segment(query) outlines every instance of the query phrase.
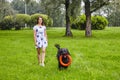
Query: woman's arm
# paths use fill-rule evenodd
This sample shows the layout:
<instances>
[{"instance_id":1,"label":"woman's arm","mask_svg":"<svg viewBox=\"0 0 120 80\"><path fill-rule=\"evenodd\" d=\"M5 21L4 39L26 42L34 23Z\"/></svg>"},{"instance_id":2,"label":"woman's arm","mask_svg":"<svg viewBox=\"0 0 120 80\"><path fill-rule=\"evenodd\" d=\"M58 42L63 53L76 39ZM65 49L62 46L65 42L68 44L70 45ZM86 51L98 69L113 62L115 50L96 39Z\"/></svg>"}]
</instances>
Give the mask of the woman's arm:
<instances>
[{"instance_id":1,"label":"woman's arm","mask_svg":"<svg viewBox=\"0 0 120 80\"><path fill-rule=\"evenodd\" d=\"M34 32L34 40L35 46L37 46L36 41L36 31L34 30L33 34Z\"/></svg>"},{"instance_id":2,"label":"woman's arm","mask_svg":"<svg viewBox=\"0 0 120 80\"><path fill-rule=\"evenodd\" d=\"M47 33L45 28L44 33L47 41L48 41L47 37Z\"/></svg>"}]
</instances>

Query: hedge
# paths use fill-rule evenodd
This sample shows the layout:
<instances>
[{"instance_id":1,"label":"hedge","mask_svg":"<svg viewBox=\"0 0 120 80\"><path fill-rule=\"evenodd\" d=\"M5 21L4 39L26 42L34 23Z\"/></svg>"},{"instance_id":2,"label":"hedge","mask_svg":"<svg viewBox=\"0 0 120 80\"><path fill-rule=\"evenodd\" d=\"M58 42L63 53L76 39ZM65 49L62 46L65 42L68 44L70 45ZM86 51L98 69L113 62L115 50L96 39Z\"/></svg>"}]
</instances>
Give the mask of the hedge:
<instances>
[{"instance_id":1,"label":"hedge","mask_svg":"<svg viewBox=\"0 0 120 80\"><path fill-rule=\"evenodd\" d=\"M31 15L23 14L15 14L17 15L5 16L4 18L0 23L0 29L5 30L11 30L9 29L15 28L15 30L20 30L20 29L25 27L25 24L28 24L26 25L32 27L37 24L37 19L39 16L43 17L44 22L46 26L50 26L49 27L53 25L53 21L52 18L48 17L48 15L42 14L34 14L30 16Z\"/></svg>"},{"instance_id":2,"label":"hedge","mask_svg":"<svg viewBox=\"0 0 120 80\"><path fill-rule=\"evenodd\" d=\"M101 16L92 16L91 19L91 28L94 30L99 30L106 29L104 28L108 25L108 21L105 17ZM84 30L85 28L86 23L85 25L86 20L86 16L84 15L80 15L82 16L78 16L74 21L71 21L72 25L71 23L71 28L73 29L77 29Z\"/></svg>"},{"instance_id":3,"label":"hedge","mask_svg":"<svg viewBox=\"0 0 120 80\"><path fill-rule=\"evenodd\" d=\"M13 16L6 16L0 23L0 29L3 30L11 30L12 29L14 25Z\"/></svg>"},{"instance_id":4,"label":"hedge","mask_svg":"<svg viewBox=\"0 0 120 80\"><path fill-rule=\"evenodd\" d=\"M37 18L40 16L43 18L44 22L45 25L50 27L54 24L53 23L52 17L51 19L48 15L36 13L36 14L31 15L30 25L33 26L37 24Z\"/></svg>"}]
</instances>

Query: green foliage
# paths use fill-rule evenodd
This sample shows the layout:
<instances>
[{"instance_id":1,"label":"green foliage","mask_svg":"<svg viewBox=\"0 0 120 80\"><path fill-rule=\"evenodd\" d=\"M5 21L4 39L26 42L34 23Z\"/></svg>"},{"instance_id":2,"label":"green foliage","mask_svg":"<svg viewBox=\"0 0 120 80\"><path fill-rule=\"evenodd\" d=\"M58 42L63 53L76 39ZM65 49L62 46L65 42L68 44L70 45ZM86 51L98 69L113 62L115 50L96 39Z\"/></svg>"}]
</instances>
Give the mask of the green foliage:
<instances>
[{"instance_id":1,"label":"green foliage","mask_svg":"<svg viewBox=\"0 0 120 80\"><path fill-rule=\"evenodd\" d=\"M14 16L15 15L7 16L2 20L0 26L1 24L1 29L4 30L8 29L9 30L13 28L14 26L15 30L20 30L23 26L24 28L25 24L28 24L30 20L30 16L26 14L17 14Z\"/></svg>"},{"instance_id":2,"label":"green foliage","mask_svg":"<svg viewBox=\"0 0 120 80\"><path fill-rule=\"evenodd\" d=\"M49 17L48 16L48 20L47 25L50 27L54 26L53 25L53 19Z\"/></svg>"},{"instance_id":3,"label":"green foliage","mask_svg":"<svg viewBox=\"0 0 120 80\"><path fill-rule=\"evenodd\" d=\"M83 0L84 3L89 4L90 4L90 13L92 13L98 10L104 6L108 5L110 2L110 0ZM88 8L88 7L87 6L87 8Z\"/></svg>"},{"instance_id":4,"label":"green foliage","mask_svg":"<svg viewBox=\"0 0 120 80\"><path fill-rule=\"evenodd\" d=\"M42 9L44 12L46 14L52 18L54 23L53 22L53 26L56 26L54 27L59 26L65 26L65 21L64 23L65 15L65 8L64 10L65 7L64 2L65 4L65 0L41 0L41 3ZM48 6L45 6L46 5Z\"/></svg>"},{"instance_id":5,"label":"green foliage","mask_svg":"<svg viewBox=\"0 0 120 80\"><path fill-rule=\"evenodd\" d=\"M73 22L71 27L74 29L79 29L84 30L85 29L85 25L86 19L85 15L80 15L82 16L78 16ZM73 27L73 25L74 25L74 26Z\"/></svg>"},{"instance_id":6,"label":"green foliage","mask_svg":"<svg viewBox=\"0 0 120 80\"><path fill-rule=\"evenodd\" d=\"M10 3L14 10L16 10L18 13L23 14L25 13L25 1L26 1L26 7L27 11L26 9L27 14L31 15L32 14L41 12L39 13L43 13L44 12L40 9L42 9L40 5L41 4L35 1L37 0L11 0L13 1Z\"/></svg>"},{"instance_id":7,"label":"green foliage","mask_svg":"<svg viewBox=\"0 0 120 80\"><path fill-rule=\"evenodd\" d=\"M38 16L42 16L44 21L45 25L51 27L53 25L53 21L52 18L51 18L44 14L34 14L30 16L31 15L23 14L17 14L15 15L7 16L0 22L1 24L0 25L1 27L0 28L3 30L9 29L7 30L14 28L16 29L14 30L20 30L20 29L25 27L25 24L27 24L27 26L32 26L32 27L37 24L37 20Z\"/></svg>"},{"instance_id":8,"label":"green foliage","mask_svg":"<svg viewBox=\"0 0 120 80\"><path fill-rule=\"evenodd\" d=\"M92 21L91 26L92 29L95 30L101 30L105 29L105 28L108 24L108 22L106 18L102 16L92 16L91 21ZM85 29L85 25L86 19L85 15L80 15L82 16L79 16L73 21L72 22L71 28L76 29L84 30Z\"/></svg>"},{"instance_id":9,"label":"green foliage","mask_svg":"<svg viewBox=\"0 0 120 80\"><path fill-rule=\"evenodd\" d=\"M52 18L48 17L48 15L36 13L36 14L31 15L31 19L30 22L31 26L33 26L37 24L37 18L40 16L43 18L44 22L45 25L50 27L51 25L52 27L53 23Z\"/></svg>"},{"instance_id":10,"label":"green foliage","mask_svg":"<svg viewBox=\"0 0 120 80\"><path fill-rule=\"evenodd\" d=\"M27 5L31 0L24 0Z\"/></svg>"},{"instance_id":11,"label":"green foliage","mask_svg":"<svg viewBox=\"0 0 120 80\"><path fill-rule=\"evenodd\" d=\"M31 15L37 13L43 13L40 3L36 2L35 0L31 0L27 5L27 14Z\"/></svg>"},{"instance_id":12,"label":"green foliage","mask_svg":"<svg viewBox=\"0 0 120 80\"><path fill-rule=\"evenodd\" d=\"M101 16L92 16L92 29L99 30L105 29L105 28L108 24L108 22L106 18Z\"/></svg>"},{"instance_id":13,"label":"green foliage","mask_svg":"<svg viewBox=\"0 0 120 80\"><path fill-rule=\"evenodd\" d=\"M79 27L79 29L83 30L84 28L85 30L85 25L86 19L85 15L81 15L83 16L78 17L76 21ZM79 20L79 21L78 22L78 20Z\"/></svg>"},{"instance_id":14,"label":"green foliage","mask_svg":"<svg viewBox=\"0 0 120 80\"><path fill-rule=\"evenodd\" d=\"M69 3L68 11L66 11L66 7L65 4L66 0L41 0L41 4L43 8L42 8L46 14L48 14L51 18L52 16L53 21L54 21L53 25L56 26L65 26L65 22L64 19L65 21L65 16L66 12L67 12L69 16L75 17L81 14L80 13L81 7L80 9L81 4L81 0L70 0L66 1ZM46 5L48 6L45 6Z\"/></svg>"},{"instance_id":15,"label":"green foliage","mask_svg":"<svg viewBox=\"0 0 120 80\"><path fill-rule=\"evenodd\" d=\"M0 26L1 30L11 30L12 29L14 24L13 17L14 16L7 16L0 22Z\"/></svg>"},{"instance_id":16,"label":"green foliage","mask_svg":"<svg viewBox=\"0 0 120 80\"><path fill-rule=\"evenodd\" d=\"M11 6L7 0L1 0L3 1L0 0L0 21L2 21L2 19L6 16L11 15L15 13L15 11Z\"/></svg>"},{"instance_id":17,"label":"green foliage","mask_svg":"<svg viewBox=\"0 0 120 80\"><path fill-rule=\"evenodd\" d=\"M25 24L28 24L30 20L30 16L26 14L17 14L14 16L15 15L10 16L6 16L1 22L1 29L3 30L7 30L8 29L9 30L13 28L15 28L15 30L20 30L23 26L24 28Z\"/></svg>"},{"instance_id":18,"label":"green foliage","mask_svg":"<svg viewBox=\"0 0 120 80\"><path fill-rule=\"evenodd\" d=\"M12 0L12 2L10 4L14 10L15 10L19 13L25 13L25 4L23 0Z\"/></svg>"},{"instance_id":19,"label":"green foliage","mask_svg":"<svg viewBox=\"0 0 120 80\"><path fill-rule=\"evenodd\" d=\"M14 16L15 24L15 29L18 30L25 26L25 24L26 24L30 25L28 24L30 20L30 16L26 14L16 14L15 18Z\"/></svg>"},{"instance_id":20,"label":"green foliage","mask_svg":"<svg viewBox=\"0 0 120 80\"><path fill-rule=\"evenodd\" d=\"M119 28L120 24L120 0L111 0L110 5L107 6L107 9L104 10L108 10L108 12L107 15L108 13L107 18L109 22L109 26L118 26Z\"/></svg>"},{"instance_id":21,"label":"green foliage","mask_svg":"<svg viewBox=\"0 0 120 80\"><path fill-rule=\"evenodd\" d=\"M112 14L108 16L107 17L107 18L109 22L109 26L120 26L120 16L119 18L120 14L119 16L120 12L115 12L117 13L112 12ZM114 14L114 15L113 16L113 14Z\"/></svg>"},{"instance_id":22,"label":"green foliage","mask_svg":"<svg viewBox=\"0 0 120 80\"><path fill-rule=\"evenodd\" d=\"M75 18L80 15L81 11L81 0L71 0L70 3L69 11L69 15L73 17L74 18Z\"/></svg>"}]
</instances>

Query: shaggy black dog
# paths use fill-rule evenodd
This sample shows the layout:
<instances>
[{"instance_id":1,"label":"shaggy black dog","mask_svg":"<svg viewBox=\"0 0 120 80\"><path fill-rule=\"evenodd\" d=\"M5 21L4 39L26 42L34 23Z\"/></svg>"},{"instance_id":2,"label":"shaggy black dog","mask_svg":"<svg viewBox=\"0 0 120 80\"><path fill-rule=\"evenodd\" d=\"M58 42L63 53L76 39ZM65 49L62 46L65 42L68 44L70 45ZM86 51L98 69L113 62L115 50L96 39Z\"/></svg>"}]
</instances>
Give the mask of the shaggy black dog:
<instances>
[{"instance_id":1,"label":"shaggy black dog","mask_svg":"<svg viewBox=\"0 0 120 80\"><path fill-rule=\"evenodd\" d=\"M60 70L64 68L66 69L71 63L71 57L69 52L68 49L64 48L60 48L60 45L59 44L55 44L55 46L58 50L57 55L58 63L58 67Z\"/></svg>"}]
</instances>

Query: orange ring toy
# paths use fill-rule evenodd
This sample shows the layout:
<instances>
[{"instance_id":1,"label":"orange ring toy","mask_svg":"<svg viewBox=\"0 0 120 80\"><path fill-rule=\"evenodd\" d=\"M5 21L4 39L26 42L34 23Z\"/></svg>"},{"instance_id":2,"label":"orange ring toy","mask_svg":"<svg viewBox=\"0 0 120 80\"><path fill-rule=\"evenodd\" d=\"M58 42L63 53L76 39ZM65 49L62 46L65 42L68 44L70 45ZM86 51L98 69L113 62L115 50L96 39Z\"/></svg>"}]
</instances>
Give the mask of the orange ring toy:
<instances>
[{"instance_id":1,"label":"orange ring toy","mask_svg":"<svg viewBox=\"0 0 120 80\"><path fill-rule=\"evenodd\" d=\"M68 56L69 62L68 63L64 63L62 60L63 55L60 55L59 61L60 59L60 64L63 66L69 66L71 64L72 60L71 56L70 55L66 55L67 58Z\"/></svg>"}]
</instances>

